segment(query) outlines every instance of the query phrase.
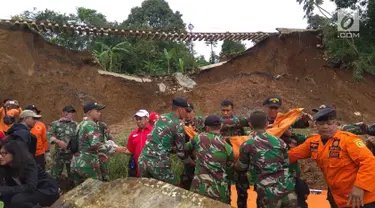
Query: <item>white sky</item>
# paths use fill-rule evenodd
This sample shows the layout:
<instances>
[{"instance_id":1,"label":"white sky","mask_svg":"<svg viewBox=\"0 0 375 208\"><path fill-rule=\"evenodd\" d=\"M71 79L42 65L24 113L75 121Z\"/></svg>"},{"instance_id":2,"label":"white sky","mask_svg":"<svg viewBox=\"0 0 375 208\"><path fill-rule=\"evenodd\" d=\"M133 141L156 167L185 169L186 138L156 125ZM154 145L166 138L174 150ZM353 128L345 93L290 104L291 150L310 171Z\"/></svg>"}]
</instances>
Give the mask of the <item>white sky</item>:
<instances>
[{"instance_id":1,"label":"white sky","mask_svg":"<svg viewBox=\"0 0 375 208\"><path fill-rule=\"evenodd\" d=\"M266 32L276 32L276 28L280 27L289 28L306 28L307 24L307 20L303 18L304 14L302 6L297 3L296 0L197 0L167 0L172 10L178 10L183 15L182 18L186 24L192 23L194 26L193 32L255 32L259 31ZM77 7L84 7L96 10L105 15L108 21L116 21L121 22L127 18L131 9L136 6L140 6L143 0L65 0L19 0L13 3L3 4L0 8L0 19L9 19L11 15L15 15L21 13L26 10L32 10L34 6L39 10L48 9L63 13L75 13ZM197 41L195 44L195 49L198 54L204 55L208 59L210 52L210 47L201 42ZM335 9L335 4L330 1L326 0L322 7L332 13ZM218 54L221 49L221 43L220 42L215 50ZM247 47L251 46L251 42L246 42Z\"/></svg>"}]
</instances>

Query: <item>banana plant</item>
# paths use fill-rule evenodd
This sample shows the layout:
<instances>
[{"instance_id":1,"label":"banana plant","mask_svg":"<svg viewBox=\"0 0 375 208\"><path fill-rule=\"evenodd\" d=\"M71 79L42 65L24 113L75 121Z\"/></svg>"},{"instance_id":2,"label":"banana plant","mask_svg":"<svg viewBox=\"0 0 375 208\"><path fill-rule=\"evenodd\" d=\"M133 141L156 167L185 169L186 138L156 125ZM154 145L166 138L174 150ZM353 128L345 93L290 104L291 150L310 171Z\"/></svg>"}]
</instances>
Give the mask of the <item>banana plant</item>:
<instances>
[{"instance_id":1,"label":"banana plant","mask_svg":"<svg viewBox=\"0 0 375 208\"><path fill-rule=\"evenodd\" d=\"M93 52L94 56L98 59L106 71L108 63L109 65L109 71L112 72L113 64L113 60L115 56L125 53L129 53L130 44L127 42L122 42L114 46L109 46L101 42L96 42L97 46L100 47L100 50L94 50Z\"/></svg>"},{"instance_id":2,"label":"banana plant","mask_svg":"<svg viewBox=\"0 0 375 208\"><path fill-rule=\"evenodd\" d=\"M174 52L174 48L172 49L168 52L168 51L165 47L164 49L164 53L166 60L167 58L168 66L168 73L169 75L171 71L171 67L170 60L172 59Z\"/></svg>"}]
</instances>

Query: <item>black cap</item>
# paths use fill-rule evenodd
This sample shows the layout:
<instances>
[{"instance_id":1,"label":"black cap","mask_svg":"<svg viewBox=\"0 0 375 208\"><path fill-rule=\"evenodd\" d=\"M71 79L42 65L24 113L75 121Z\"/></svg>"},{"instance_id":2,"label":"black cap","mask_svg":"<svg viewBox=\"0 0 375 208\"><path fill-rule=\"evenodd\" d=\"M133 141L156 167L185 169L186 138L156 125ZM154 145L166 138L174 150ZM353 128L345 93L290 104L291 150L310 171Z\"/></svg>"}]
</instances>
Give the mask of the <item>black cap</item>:
<instances>
[{"instance_id":1,"label":"black cap","mask_svg":"<svg viewBox=\"0 0 375 208\"><path fill-rule=\"evenodd\" d=\"M317 112L321 109L328 108L334 108L333 105L327 104L323 104L321 105L317 108L312 109L313 112Z\"/></svg>"},{"instance_id":2,"label":"black cap","mask_svg":"<svg viewBox=\"0 0 375 208\"><path fill-rule=\"evenodd\" d=\"M77 111L72 107L74 106L69 105L67 106L65 106L62 110L63 112L74 113Z\"/></svg>"},{"instance_id":3,"label":"black cap","mask_svg":"<svg viewBox=\"0 0 375 208\"><path fill-rule=\"evenodd\" d=\"M221 121L219 117L216 115L210 115L206 117L205 122L204 121L205 126L219 126L221 125Z\"/></svg>"},{"instance_id":4,"label":"black cap","mask_svg":"<svg viewBox=\"0 0 375 208\"><path fill-rule=\"evenodd\" d=\"M281 97L277 96L272 96L268 97L263 103L263 106L267 106L269 107L273 106L277 107L281 107L282 103L282 101Z\"/></svg>"},{"instance_id":5,"label":"black cap","mask_svg":"<svg viewBox=\"0 0 375 208\"><path fill-rule=\"evenodd\" d=\"M194 105L191 103L189 103L190 108L193 110L194 110Z\"/></svg>"},{"instance_id":6,"label":"black cap","mask_svg":"<svg viewBox=\"0 0 375 208\"><path fill-rule=\"evenodd\" d=\"M87 104L83 107L84 113L88 113L87 112L94 109L99 110L103 110L105 107L105 105L98 104L97 102L91 102Z\"/></svg>"},{"instance_id":7,"label":"black cap","mask_svg":"<svg viewBox=\"0 0 375 208\"><path fill-rule=\"evenodd\" d=\"M326 121L336 118L336 110L333 108L326 107L321 109L314 115L313 120L318 121Z\"/></svg>"},{"instance_id":8,"label":"black cap","mask_svg":"<svg viewBox=\"0 0 375 208\"><path fill-rule=\"evenodd\" d=\"M33 110L31 111L35 110L37 113L38 114L42 113L41 112L41 110L37 109L38 108L34 105L29 105L25 107L24 110Z\"/></svg>"},{"instance_id":9,"label":"black cap","mask_svg":"<svg viewBox=\"0 0 375 208\"><path fill-rule=\"evenodd\" d=\"M175 98L172 103L173 103L174 106L185 108L186 110L190 112L191 110L192 112L192 109L190 105L187 101L186 99L182 98Z\"/></svg>"}]
</instances>

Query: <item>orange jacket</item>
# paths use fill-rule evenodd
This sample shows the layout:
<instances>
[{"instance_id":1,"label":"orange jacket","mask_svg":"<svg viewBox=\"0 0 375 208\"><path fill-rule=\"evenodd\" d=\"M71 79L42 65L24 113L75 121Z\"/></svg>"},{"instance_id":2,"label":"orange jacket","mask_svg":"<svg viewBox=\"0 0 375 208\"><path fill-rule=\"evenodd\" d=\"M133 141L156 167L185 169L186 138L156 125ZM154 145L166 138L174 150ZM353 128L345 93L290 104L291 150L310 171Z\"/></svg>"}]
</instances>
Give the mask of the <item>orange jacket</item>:
<instances>
[{"instance_id":1,"label":"orange jacket","mask_svg":"<svg viewBox=\"0 0 375 208\"><path fill-rule=\"evenodd\" d=\"M323 173L328 186L331 190L335 201L338 207L347 207L348 197L354 185L365 190L364 197L364 203L367 204L375 201L375 158L371 152L357 135L342 131L338 131L333 137L329 139L325 145L323 145L320 135L314 135L310 137L302 144L290 150L289 151L289 159L292 164L299 159L305 159L311 157L321 169Z\"/></svg>"},{"instance_id":2,"label":"orange jacket","mask_svg":"<svg viewBox=\"0 0 375 208\"><path fill-rule=\"evenodd\" d=\"M47 132L45 124L39 121L37 121L34 126L30 131L33 134L37 137L37 145L35 157L43 154L47 151L49 147L46 134Z\"/></svg>"},{"instance_id":3,"label":"orange jacket","mask_svg":"<svg viewBox=\"0 0 375 208\"><path fill-rule=\"evenodd\" d=\"M4 107L1 107L0 110L0 130L5 132L13 125L7 125L5 124L3 119L5 116L5 112ZM16 109L7 110L7 115L10 116L14 117L18 117L22 111L22 109L20 108Z\"/></svg>"}]
</instances>

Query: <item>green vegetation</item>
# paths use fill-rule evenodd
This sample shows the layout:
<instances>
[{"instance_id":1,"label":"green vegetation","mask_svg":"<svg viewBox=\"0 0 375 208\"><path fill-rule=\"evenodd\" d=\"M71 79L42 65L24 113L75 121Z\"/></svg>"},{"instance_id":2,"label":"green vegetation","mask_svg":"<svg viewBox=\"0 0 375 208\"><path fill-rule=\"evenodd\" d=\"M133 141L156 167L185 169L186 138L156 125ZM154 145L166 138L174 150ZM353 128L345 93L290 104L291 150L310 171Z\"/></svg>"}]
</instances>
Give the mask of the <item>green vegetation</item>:
<instances>
[{"instance_id":1,"label":"green vegetation","mask_svg":"<svg viewBox=\"0 0 375 208\"><path fill-rule=\"evenodd\" d=\"M179 71L186 73L193 72L196 68L210 64L208 63L203 56L194 57L195 52L192 43L164 40L150 40L131 38L107 36L84 35L76 33L72 35L63 34L47 31L40 34L48 41L70 49L81 50L90 50L101 65L104 70L120 73L150 75L154 76L159 75L170 74ZM181 18L182 14L178 11L173 11L165 0L145 0L140 7L134 7L125 21L121 22L112 22L107 20L106 16L95 10L87 8L80 7L75 14L63 14L50 10L39 11L35 9L32 11L26 11L21 14L13 16L12 19L22 19L40 21L47 21L62 24L72 24L77 25L110 28L115 28L137 30L150 30L168 32L186 32L186 25ZM210 59L212 63L216 63L219 59L215 53Z\"/></svg>"},{"instance_id":2,"label":"green vegetation","mask_svg":"<svg viewBox=\"0 0 375 208\"><path fill-rule=\"evenodd\" d=\"M130 156L126 155L121 155L117 154L111 157L110 156L109 165L109 175L111 180L114 180L119 178L123 178L127 177L128 173L128 164ZM173 154L171 158L172 160L172 169L174 173L178 176L179 180L184 168L183 165L176 155ZM126 130L125 132L115 138L115 142L120 145L124 145L126 146L129 134L131 133L131 130Z\"/></svg>"},{"instance_id":3,"label":"green vegetation","mask_svg":"<svg viewBox=\"0 0 375 208\"><path fill-rule=\"evenodd\" d=\"M323 42L324 46L327 51L328 59L332 66L343 68L354 68L353 75L356 80L363 80L363 76L366 72L375 76L375 26L375 1L363 0L330 0L336 3L338 9L350 9L359 11L360 27L360 37L346 38L339 38L340 33L337 30L338 17L337 12L331 16L327 15L323 8L320 7L324 1L320 0L296 0L302 5L305 12L305 17L308 19L309 29L317 29L321 31L324 37ZM312 11L317 8L325 16L314 15Z\"/></svg>"}]
</instances>

